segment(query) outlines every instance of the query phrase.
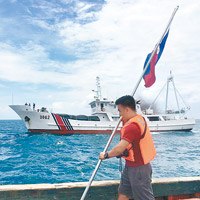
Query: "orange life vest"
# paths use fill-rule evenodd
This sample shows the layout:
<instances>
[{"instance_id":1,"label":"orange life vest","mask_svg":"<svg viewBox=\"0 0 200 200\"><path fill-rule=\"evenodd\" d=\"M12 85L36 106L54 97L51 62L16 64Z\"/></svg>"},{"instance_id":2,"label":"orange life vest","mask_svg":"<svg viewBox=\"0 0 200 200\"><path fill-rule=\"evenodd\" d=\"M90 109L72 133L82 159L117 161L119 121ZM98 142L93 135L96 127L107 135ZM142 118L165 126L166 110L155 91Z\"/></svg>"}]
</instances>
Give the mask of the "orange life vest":
<instances>
[{"instance_id":1,"label":"orange life vest","mask_svg":"<svg viewBox=\"0 0 200 200\"><path fill-rule=\"evenodd\" d=\"M121 130L121 137L123 137L125 128L132 123L135 123L139 126L141 135L139 142L139 146L144 163L145 164L147 164L156 157L156 152L152 137L148 126L145 120L141 115L137 114L136 116L132 118L126 123L124 125ZM127 148L127 149L129 152L129 153L128 157L122 157L125 159L133 162L135 161L134 156L134 143L130 143Z\"/></svg>"}]
</instances>

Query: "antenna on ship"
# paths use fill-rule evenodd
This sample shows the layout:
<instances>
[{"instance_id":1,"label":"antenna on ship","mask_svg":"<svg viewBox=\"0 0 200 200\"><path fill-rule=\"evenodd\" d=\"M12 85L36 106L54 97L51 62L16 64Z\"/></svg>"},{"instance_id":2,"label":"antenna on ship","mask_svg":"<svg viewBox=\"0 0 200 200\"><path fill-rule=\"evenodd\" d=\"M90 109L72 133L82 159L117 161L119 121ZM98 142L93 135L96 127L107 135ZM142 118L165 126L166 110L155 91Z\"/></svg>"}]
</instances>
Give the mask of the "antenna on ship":
<instances>
[{"instance_id":1,"label":"antenna on ship","mask_svg":"<svg viewBox=\"0 0 200 200\"><path fill-rule=\"evenodd\" d=\"M174 90L174 92L177 104L179 115L180 113L180 109L178 100L177 93L176 94L177 88L176 90L173 78L172 73L170 70L170 75L168 79L167 80L167 89L166 100L165 111L166 115L168 113L167 109L168 99L168 91L169 83L172 82Z\"/></svg>"},{"instance_id":2,"label":"antenna on ship","mask_svg":"<svg viewBox=\"0 0 200 200\"><path fill-rule=\"evenodd\" d=\"M173 77L171 70L170 72L170 76L168 77L166 82L153 102L149 107L147 110L151 110L151 109L160 95L161 93L165 88L166 86L166 92L165 107L165 114L169 114L168 105L169 84L172 83L174 91L176 101L178 110L178 112L180 115L182 111L187 109L188 111L190 108L185 102L183 98L175 86L174 79L174 75ZM178 99L178 94L181 99L182 99L183 103L186 107L186 109L185 108L181 109L180 108L179 100Z\"/></svg>"},{"instance_id":3,"label":"antenna on ship","mask_svg":"<svg viewBox=\"0 0 200 200\"><path fill-rule=\"evenodd\" d=\"M101 93L100 79L101 78L97 76L96 78L96 82L97 90L98 99L101 99L102 98Z\"/></svg>"},{"instance_id":4,"label":"antenna on ship","mask_svg":"<svg viewBox=\"0 0 200 200\"><path fill-rule=\"evenodd\" d=\"M93 90L91 91L96 92L96 96L93 97L96 99L101 100L102 99L101 90L100 79L101 78L97 76L96 79L96 84L97 90Z\"/></svg>"}]
</instances>

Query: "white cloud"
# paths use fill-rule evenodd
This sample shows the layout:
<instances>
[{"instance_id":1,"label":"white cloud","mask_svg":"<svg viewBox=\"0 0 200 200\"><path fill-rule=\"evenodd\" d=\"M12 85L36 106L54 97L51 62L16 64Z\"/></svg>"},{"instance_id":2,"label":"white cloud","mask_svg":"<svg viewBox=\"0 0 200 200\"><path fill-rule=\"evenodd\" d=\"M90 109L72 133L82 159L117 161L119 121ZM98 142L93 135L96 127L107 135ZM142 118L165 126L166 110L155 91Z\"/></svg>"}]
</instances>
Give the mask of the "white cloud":
<instances>
[{"instance_id":1,"label":"white cloud","mask_svg":"<svg viewBox=\"0 0 200 200\"><path fill-rule=\"evenodd\" d=\"M102 81L104 95L106 93L111 98L115 98L121 95L131 93L138 79L142 72L142 67L147 54L152 51L156 43L160 38L174 9L179 2L180 7L173 21L164 52L156 68L157 82L149 89L145 89L142 82L137 93L145 98L152 100L159 91L165 81L171 69L175 76L175 80L177 87L190 103L195 103L200 101L199 69L200 45L199 35L200 31L200 15L199 11L200 3L198 0L184 1L153 0L151 4L146 0L134 1L130 0L109 0L104 5L101 10L97 11L88 12L94 5L90 3L83 3L78 0L73 9L79 15L75 18L68 18L61 22L50 25L45 20L36 18L33 22L39 26L49 30L56 30L67 50L77 56L78 60L63 63L50 60L45 48L41 45L30 42L17 49L5 43L3 50L1 48L0 60L2 64L0 67L0 75L1 79L10 81L28 83L43 83L61 85L71 87L73 91L67 91L59 95L55 90L48 94L49 105L60 112L62 111L62 107L68 107L72 108L75 104L79 105L74 112L78 111L86 111L88 102L87 95L95 86L95 77L99 75ZM49 4L40 6L46 13L48 5L52 8L49 15L65 11ZM59 96L53 101L55 97L54 93Z\"/></svg>"},{"instance_id":2,"label":"white cloud","mask_svg":"<svg viewBox=\"0 0 200 200\"><path fill-rule=\"evenodd\" d=\"M64 39L63 41L67 47L86 57L84 61L90 69L90 71L99 69L99 73L109 76L122 74L122 79L128 76L129 80L134 76L126 73L133 72L137 78L141 72L141 66L143 63L147 53L151 51L161 35L176 4L176 2L170 5L167 0L160 3L156 0L154 4L147 4L145 0L138 3L133 3L130 1L108 1L101 11L97 13L98 19L90 23L82 24L69 20L59 25L60 30L60 34ZM194 24L199 21L198 7L199 3L198 1L193 1L188 4L186 1L183 1L172 25L170 33L160 66L165 67L164 71L167 76L171 67L177 75L178 73L188 74L188 64L193 66L189 69L192 70L191 77L193 72L198 70L197 63L199 55L198 51L193 52L194 50L200 48L198 42L194 41L194 37L197 39L200 28ZM196 20L186 20L187 26L185 25L185 21L188 17L198 19ZM87 59L86 51L89 55L89 58ZM172 65L169 69L167 65ZM158 70L158 73L164 74ZM193 12L194 16L190 16ZM81 60L79 64L83 63Z\"/></svg>"},{"instance_id":3,"label":"white cloud","mask_svg":"<svg viewBox=\"0 0 200 200\"><path fill-rule=\"evenodd\" d=\"M43 20L35 19L31 19L31 23L39 27L49 30L54 30L54 26L52 25L51 25Z\"/></svg>"},{"instance_id":4,"label":"white cloud","mask_svg":"<svg viewBox=\"0 0 200 200\"><path fill-rule=\"evenodd\" d=\"M40 45L36 45L32 42L29 42L27 45L23 46L19 50L7 44L0 45L2 47L0 51L0 58L1 62L0 71L0 78L3 80L16 82L33 83L61 84L59 83L65 84L69 83L70 86L70 79L68 82L66 79L66 74L55 71L63 66L63 65L54 61L49 60L44 48Z\"/></svg>"}]
</instances>

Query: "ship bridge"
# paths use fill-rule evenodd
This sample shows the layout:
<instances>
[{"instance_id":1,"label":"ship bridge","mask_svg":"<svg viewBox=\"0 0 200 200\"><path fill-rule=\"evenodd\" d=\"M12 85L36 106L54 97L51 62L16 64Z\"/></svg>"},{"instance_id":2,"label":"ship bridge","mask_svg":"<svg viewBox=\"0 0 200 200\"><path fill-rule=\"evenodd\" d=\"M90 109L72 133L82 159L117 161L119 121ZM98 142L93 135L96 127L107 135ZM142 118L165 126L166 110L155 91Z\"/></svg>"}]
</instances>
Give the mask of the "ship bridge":
<instances>
[{"instance_id":1,"label":"ship bridge","mask_svg":"<svg viewBox=\"0 0 200 200\"><path fill-rule=\"evenodd\" d=\"M118 114L118 109L114 102L112 101L105 100L101 100L97 99L98 100L93 101L88 105L90 105L92 110L92 114L94 113L109 112L115 115Z\"/></svg>"},{"instance_id":2,"label":"ship bridge","mask_svg":"<svg viewBox=\"0 0 200 200\"><path fill-rule=\"evenodd\" d=\"M99 77L96 77L96 82L97 90L91 90L97 94L94 97L94 101L93 101L90 103L89 104L91 108L91 114L99 117L100 119L100 121L117 121L119 118L119 114L117 106L116 106L114 101L107 100L107 98L102 98L101 92L100 79Z\"/></svg>"}]
</instances>

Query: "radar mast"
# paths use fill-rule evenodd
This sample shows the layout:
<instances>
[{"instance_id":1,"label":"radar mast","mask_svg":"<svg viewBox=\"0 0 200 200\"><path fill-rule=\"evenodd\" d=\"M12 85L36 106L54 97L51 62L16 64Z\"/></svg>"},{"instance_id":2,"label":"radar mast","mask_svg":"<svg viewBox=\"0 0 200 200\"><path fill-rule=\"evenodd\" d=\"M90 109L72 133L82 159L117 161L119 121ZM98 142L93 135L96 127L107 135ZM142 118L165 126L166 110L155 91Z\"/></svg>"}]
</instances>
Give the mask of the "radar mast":
<instances>
[{"instance_id":1,"label":"radar mast","mask_svg":"<svg viewBox=\"0 0 200 200\"><path fill-rule=\"evenodd\" d=\"M91 91L96 92L96 96L94 96L95 99L98 100L96 99L101 100L102 99L101 90L100 79L101 78L97 76L96 79L96 84L97 90L93 90Z\"/></svg>"}]
</instances>

